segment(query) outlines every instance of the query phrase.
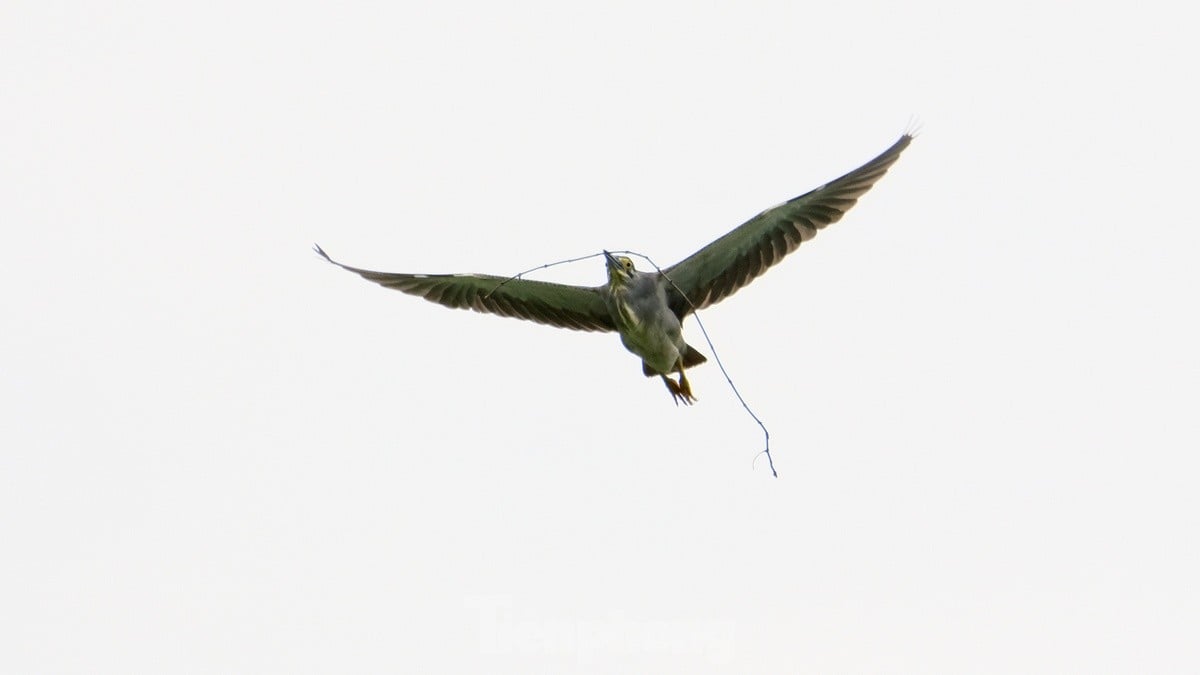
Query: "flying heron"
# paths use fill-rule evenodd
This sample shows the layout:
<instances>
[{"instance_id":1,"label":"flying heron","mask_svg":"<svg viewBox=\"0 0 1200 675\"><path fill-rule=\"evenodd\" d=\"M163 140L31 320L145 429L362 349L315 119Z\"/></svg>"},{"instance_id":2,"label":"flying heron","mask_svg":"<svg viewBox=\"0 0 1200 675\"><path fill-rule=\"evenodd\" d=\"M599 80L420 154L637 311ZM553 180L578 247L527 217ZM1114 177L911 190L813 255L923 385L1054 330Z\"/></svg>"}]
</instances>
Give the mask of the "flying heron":
<instances>
[{"instance_id":1,"label":"flying heron","mask_svg":"<svg viewBox=\"0 0 1200 675\"><path fill-rule=\"evenodd\" d=\"M757 277L827 225L839 220L887 171L913 139L908 132L884 152L862 166L807 193L765 210L673 266L651 272L637 270L631 259L604 251L608 280L602 286L586 287L482 274L420 274L379 272L352 267L332 260L318 245L314 250L328 261L373 282L453 308L464 308L576 330L618 332L625 348L641 358L644 375L661 377L675 402L690 405L695 401L685 370L705 362L707 358L683 339L680 324L687 315L721 301ZM678 372L678 381L668 376Z\"/></svg>"}]
</instances>

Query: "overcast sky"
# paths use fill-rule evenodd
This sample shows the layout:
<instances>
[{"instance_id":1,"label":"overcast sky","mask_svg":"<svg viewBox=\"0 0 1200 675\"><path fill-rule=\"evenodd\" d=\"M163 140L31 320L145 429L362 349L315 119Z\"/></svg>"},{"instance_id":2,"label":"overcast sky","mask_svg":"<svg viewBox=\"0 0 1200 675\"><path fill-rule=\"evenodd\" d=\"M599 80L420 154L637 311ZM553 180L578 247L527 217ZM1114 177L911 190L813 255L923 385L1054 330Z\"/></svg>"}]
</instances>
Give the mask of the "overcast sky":
<instances>
[{"instance_id":1,"label":"overcast sky","mask_svg":"<svg viewBox=\"0 0 1200 675\"><path fill-rule=\"evenodd\" d=\"M0 8L0 289L0 671L13 673L630 672L1178 672L1199 669L1200 585L1198 243L1194 198L1198 144L1195 24L1157 4L1007 3L987 7L915 3L184 3L4 3ZM579 333L437 306L366 282L319 260L312 242L347 264L390 271L508 273L605 249L633 249L669 265L769 206L852 170L887 147L915 121L921 132L896 165L850 213L752 285L700 315L732 379L770 432L778 479L758 460L764 440L712 361L689 374L698 405L680 408L612 334ZM605 278L599 259L541 271L532 278L596 285ZM692 319L687 340L713 356Z\"/></svg>"}]
</instances>

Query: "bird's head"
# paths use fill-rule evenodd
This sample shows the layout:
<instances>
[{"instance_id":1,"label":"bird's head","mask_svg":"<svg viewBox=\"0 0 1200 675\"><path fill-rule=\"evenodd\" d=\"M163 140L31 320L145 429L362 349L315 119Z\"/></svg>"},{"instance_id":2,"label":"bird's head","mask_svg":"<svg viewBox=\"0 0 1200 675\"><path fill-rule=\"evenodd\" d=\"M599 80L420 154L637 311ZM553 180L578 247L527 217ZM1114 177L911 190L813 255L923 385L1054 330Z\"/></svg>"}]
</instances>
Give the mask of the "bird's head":
<instances>
[{"instance_id":1,"label":"bird's head","mask_svg":"<svg viewBox=\"0 0 1200 675\"><path fill-rule=\"evenodd\" d=\"M630 258L623 256L614 256L607 251L604 251L608 275L609 285L621 287L628 285L632 281L636 274L633 262Z\"/></svg>"}]
</instances>

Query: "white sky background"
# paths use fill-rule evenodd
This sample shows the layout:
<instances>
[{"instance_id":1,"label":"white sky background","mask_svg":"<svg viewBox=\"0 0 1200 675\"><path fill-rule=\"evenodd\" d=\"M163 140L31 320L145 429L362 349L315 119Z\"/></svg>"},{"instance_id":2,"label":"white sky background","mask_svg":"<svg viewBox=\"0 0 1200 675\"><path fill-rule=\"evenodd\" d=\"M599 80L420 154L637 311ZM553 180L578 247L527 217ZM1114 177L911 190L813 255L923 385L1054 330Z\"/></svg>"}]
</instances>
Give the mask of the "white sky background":
<instances>
[{"instance_id":1,"label":"white sky background","mask_svg":"<svg viewBox=\"0 0 1200 675\"><path fill-rule=\"evenodd\" d=\"M1090 3L1032 3L969 9L958 3L739 3L298 5L294 4L5 3L0 10L0 210L6 252L0 268L0 672L490 672L1138 672L1197 669L1200 403L1194 190L1198 147L1194 23L1153 2L1106 8ZM508 273L605 248L637 250L669 265L763 209L855 168L891 144L915 117L922 132L891 172L846 216L746 290L701 315L734 381L770 430L779 479L752 462L763 440L712 362L690 373L700 403L680 409L612 335L584 334L444 308L376 286L319 261L312 242L351 265L394 271ZM541 271L535 278L600 284L602 261ZM712 355L692 320L688 340Z\"/></svg>"}]
</instances>

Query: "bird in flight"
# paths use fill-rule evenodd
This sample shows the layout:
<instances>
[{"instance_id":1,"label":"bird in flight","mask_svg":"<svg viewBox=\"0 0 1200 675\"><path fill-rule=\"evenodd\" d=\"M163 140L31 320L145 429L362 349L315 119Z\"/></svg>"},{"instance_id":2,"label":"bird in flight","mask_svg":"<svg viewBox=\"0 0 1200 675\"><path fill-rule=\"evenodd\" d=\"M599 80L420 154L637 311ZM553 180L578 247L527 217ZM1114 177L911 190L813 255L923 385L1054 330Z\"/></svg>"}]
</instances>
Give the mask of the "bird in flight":
<instances>
[{"instance_id":1,"label":"bird in flight","mask_svg":"<svg viewBox=\"0 0 1200 675\"><path fill-rule=\"evenodd\" d=\"M673 266L651 272L637 270L630 258L604 252L608 280L603 286L587 287L481 274L420 274L379 272L353 267L334 261L317 245L315 251L331 263L381 285L447 306L523 319L574 330L618 332L625 348L642 359L643 374L661 377L676 404L691 405L695 401L685 370L705 362L707 358L682 338L681 323L687 315L714 304L742 288L828 224L838 221L887 171L913 139L907 133L884 152L862 166L811 191L766 210ZM669 376L678 372L677 381Z\"/></svg>"}]
</instances>

